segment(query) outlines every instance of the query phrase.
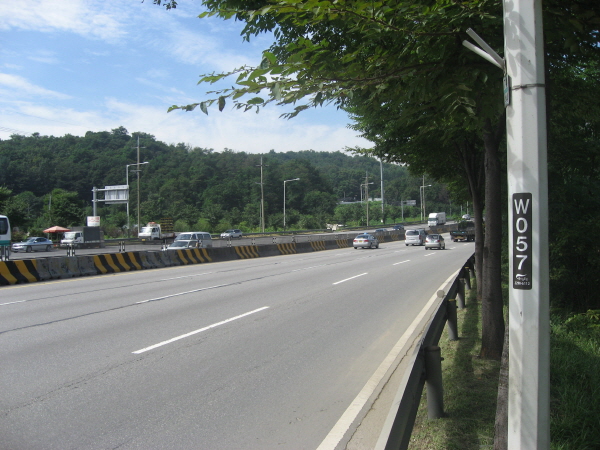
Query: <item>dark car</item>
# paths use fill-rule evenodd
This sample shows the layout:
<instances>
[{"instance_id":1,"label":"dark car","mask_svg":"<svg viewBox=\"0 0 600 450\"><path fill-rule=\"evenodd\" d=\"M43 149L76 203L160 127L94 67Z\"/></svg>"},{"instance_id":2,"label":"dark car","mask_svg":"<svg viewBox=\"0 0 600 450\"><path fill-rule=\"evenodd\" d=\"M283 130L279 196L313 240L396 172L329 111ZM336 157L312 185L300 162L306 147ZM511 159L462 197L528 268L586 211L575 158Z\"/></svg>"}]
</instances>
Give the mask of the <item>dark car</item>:
<instances>
[{"instance_id":1,"label":"dark car","mask_svg":"<svg viewBox=\"0 0 600 450\"><path fill-rule=\"evenodd\" d=\"M51 251L53 247L53 242L47 238L41 237L29 237L26 241L13 244L12 247L12 251L15 252L23 251L27 252L38 251Z\"/></svg>"},{"instance_id":2,"label":"dark car","mask_svg":"<svg viewBox=\"0 0 600 450\"><path fill-rule=\"evenodd\" d=\"M361 234L356 236L353 241L353 246L355 249L362 248L379 248L379 243L378 239L374 236L370 234Z\"/></svg>"},{"instance_id":3,"label":"dark car","mask_svg":"<svg viewBox=\"0 0 600 450\"><path fill-rule=\"evenodd\" d=\"M426 237L425 244L425 249L431 249L435 248L440 250L445 249L445 242L443 236L440 234L430 234Z\"/></svg>"}]
</instances>

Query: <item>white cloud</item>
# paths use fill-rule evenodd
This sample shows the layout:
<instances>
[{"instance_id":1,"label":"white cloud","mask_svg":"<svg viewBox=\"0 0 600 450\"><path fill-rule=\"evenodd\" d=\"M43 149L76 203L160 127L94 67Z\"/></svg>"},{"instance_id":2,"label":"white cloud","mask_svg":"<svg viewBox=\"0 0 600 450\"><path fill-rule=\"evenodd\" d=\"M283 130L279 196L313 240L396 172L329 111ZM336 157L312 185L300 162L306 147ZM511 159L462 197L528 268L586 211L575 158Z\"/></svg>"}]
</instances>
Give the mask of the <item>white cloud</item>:
<instances>
[{"instance_id":1,"label":"white cloud","mask_svg":"<svg viewBox=\"0 0 600 450\"><path fill-rule=\"evenodd\" d=\"M69 95L46 89L42 87L34 85L24 78L20 76L3 73L0 73L0 88L3 92L3 95L8 98L25 97L40 97L59 99L67 99L71 98Z\"/></svg>"},{"instance_id":2,"label":"white cloud","mask_svg":"<svg viewBox=\"0 0 600 450\"><path fill-rule=\"evenodd\" d=\"M72 32L82 36L114 42L128 32L124 24L127 9L123 8L118 2L91 2L83 0L28 0L19 2L4 2L0 11L0 30L18 29L23 30L32 30L46 32Z\"/></svg>"}]
</instances>

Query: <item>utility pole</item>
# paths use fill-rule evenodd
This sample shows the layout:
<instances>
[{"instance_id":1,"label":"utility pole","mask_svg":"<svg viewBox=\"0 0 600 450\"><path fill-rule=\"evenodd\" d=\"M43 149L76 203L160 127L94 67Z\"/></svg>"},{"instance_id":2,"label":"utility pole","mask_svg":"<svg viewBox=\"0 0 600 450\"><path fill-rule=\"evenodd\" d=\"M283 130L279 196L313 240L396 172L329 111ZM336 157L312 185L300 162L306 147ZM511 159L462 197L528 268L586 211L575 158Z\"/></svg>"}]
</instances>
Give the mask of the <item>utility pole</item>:
<instances>
[{"instance_id":1,"label":"utility pole","mask_svg":"<svg viewBox=\"0 0 600 450\"><path fill-rule=\"evenodd\" d=\"M548 212L548 191L546 113L542 16L542 0L504 0L505 57L506 61L505 94L508 151L507 155L509 207L509 350L508 423L508 448L516 450L546 450L550 448L550 361Z\"/></svg>"},{"instance_id":2,"label":"utility pole","mask_svg":"<svg viewBox=\"0 0 600 450\"><path fill-rule=\"evenodd\" d=\"M256 166L260 167L260 174L261 180L259 184L260 184L261 192L260 215L261 229L264 234L265 230L265 226L264 205L264 194L263 171L263 167L266 167L263 163L262 157L261 157L259 165Z\"/></svg>"},{"instance_id":3,"label":"utility pole","mask_svg":"<svg viewBox=\"0 0 600 450\"><path fill-rule=\"evenodd\" d=\"M380 170L381 190L381 210L382 216L381 220L382 224L385 223L384 202L384 191L383 170L383 164L381 158L380 161Z\"/></svg>"},{"instance_id":4,"label":"utility pole","mask_svg":"<svg viewBox=\"0 0 600 450\"><path fill-rule=\"evenodd\" d=\"M140 148L146 148L144 147L140 147L139 142L139 134L137 137L137 194L137 232L139 235L140 227L140 173L139 169L140 161Z\"/></svg>"}]
</instances>

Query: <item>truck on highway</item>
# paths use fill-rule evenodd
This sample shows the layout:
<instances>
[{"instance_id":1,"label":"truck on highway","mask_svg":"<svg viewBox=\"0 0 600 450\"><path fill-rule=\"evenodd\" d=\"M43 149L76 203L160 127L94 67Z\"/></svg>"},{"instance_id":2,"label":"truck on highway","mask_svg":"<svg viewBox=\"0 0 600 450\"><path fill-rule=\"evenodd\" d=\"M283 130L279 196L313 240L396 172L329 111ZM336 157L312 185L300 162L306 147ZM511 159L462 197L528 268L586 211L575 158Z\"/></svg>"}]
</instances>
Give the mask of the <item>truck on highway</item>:
<instances>
[{"instance_id":1,"label":"truck on highway","mask_svg":"<svg viewBox=\"0 0 600 450\"><path fill-rule=\"evenodd\" d=\"M89 248L104 248L104 235L100 227L92 226L94 227L84 226L82 227L73 227L71 231L65 232L64 236L60 243L60 247Z\"/></svg>"},{"instance_id":2,"label":"truck on highway","mask_svg":"<svg viewBox=\"0 0 600 450\"><path fill-rule=\"evenodd\" d=\"M466 242L475 240L475 225L473 221L462 220L458 224L458 229L455 231L450 231L450 236L453 242L462 241Z\"/></svg>"},{"instance_id":3,"label":"truck on highway","mask_svg":"<svg viewBox=\"0 0 600 450\"><path fill-rule=\"evenodd\" d=\"M138 238L143 241L160 240L172 240L175 238L175 234L173 230L172 220L168 219L162 219L160 223L152 222L148 222L147 226L143 227L142 228L138 235Z\"/></svg>"},{"instance_id":4,"label":"truck on highway","mask_svg":"<svg viewBox=\"0 0 600 450\"><path fill-rule=\"evenodd\" d=\"M429 227L433 227L441 225L444 225L446 222L446 216L445 212L433 212L435 213L430 213L428 217L428 225Z\"/></svg>"}]
</instances>

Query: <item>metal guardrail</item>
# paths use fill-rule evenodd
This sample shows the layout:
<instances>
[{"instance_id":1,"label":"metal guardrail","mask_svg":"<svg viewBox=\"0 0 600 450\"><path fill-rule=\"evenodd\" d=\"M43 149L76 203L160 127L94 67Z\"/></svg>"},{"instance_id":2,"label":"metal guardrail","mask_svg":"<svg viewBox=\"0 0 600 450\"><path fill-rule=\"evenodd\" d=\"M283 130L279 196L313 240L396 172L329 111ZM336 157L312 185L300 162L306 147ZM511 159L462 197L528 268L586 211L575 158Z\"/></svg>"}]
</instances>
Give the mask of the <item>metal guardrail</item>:
<instances>
[{"instance_id":1,"label":"metal guardrail","mask_svg":"<svg viewBox=\"0 0 600 450\"><path fill-rule=\"evenodd\" d=\"M442 290L438 291L439 307L427 325L426 329L409 362L410 371L406 372L391 407L383 426L374 450L404 450L408 448L423 389L427 387L427 400L428 416L431 419L444 417L442 373L441 364L442 358L438 344L445 325L448 324L448 335L450 340L458 340L457 319L457 308L464 308L465 302L465 287L470 290L471 286L470 280L475 276L474 269L474 256L470 256L446 293Z\"/></svg>"}]
</instances>

